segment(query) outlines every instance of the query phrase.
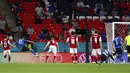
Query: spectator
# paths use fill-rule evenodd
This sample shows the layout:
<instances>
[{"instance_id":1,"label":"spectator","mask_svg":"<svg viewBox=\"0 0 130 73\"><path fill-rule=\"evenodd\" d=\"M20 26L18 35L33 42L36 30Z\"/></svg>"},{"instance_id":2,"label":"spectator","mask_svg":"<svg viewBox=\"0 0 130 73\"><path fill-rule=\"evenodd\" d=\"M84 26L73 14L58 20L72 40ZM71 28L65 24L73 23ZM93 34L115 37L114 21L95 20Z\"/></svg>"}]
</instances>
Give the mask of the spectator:
<instances>
[{"instance_id":1,"label":"spectator","mask_svg":"<svg viewBox=\"0 0 130 73\"><path fill-rule=\"evenodd\" d=\"M129 21L130 21L130 17L126 14L122 17L122 20L126 22Z\"/></svg>"},{"instance_id":2,"label":"spectator","mask_svg":"<svg viewBox=\"0 0 130 73\"><path fill-rule=\"evenodd\" d=\"M39 5L38 5L35 10L37 15L37 16L41 17L45 17L45 14L42 7Z\"/></svg>"},{"instance_id":3,"label":"spectator","mask_svg":"<svg viewBox=\"0 0 130 73\"><path fill-rule=\"evenodd\" d=\"M22 28L22 24L23 22L20 17L17 17L16 20L16 27L17 31L22 31L23 29Z\"/></svg>"},{"instance_id":4,"label":"spectator","mask_svg":"<svg viewBox=\"0 0 130 73\"><path fill-rule=\"evenodd\" d=\"M82 33L82 31L80 27L77 27L76 29L76 33L77 35L81 35Z\"/></svg>"},{"instance_id":5,"label":"spectator","mask_svg":"<svg viewBox=\"0 0 130 73\"><path fill-rule=\"evenodd\" d=\"M84 7L84 2L81 0L79 0L77 3L77 7L79 8Z\"/></svg>"},{"instance_id":6,"label":"spectator","mask_svg":"<svg viewBox=\"0 0 130 73\"><path fill-rule=\"evenodd\" d=\"M40 17L37 16L35 19L35 24L42 24L42 19L41 21Z\"/></svg>"},{"instance_id":7,"label":"spectator","mask_svg":"<svg viewBox=\"0 0 130 73\"><path fill-rule=\"evenodd\" d=\"M19 4L18 0L15 0L13 4L13 8L17 8L19 5Z\"/></svg>"},{"instance_id":8,"label":"spectator","mask_svg":"<svg viewBox=\"0 0 130 73\"><path fill-rule=\"evenodd\" d=\"M70 15L70 21L77 19L76 18L76 11L73 9Z\"/></svg>"},{"instance_id":9,"label":"spectator","mask_svg":"<svg viewBox=\"0 0 130 73\"><path fill-rule=\"evenodd\" d=\"M72 26L69 30L69 34L71 34L71 32L76 32L75 28Z\"/></svg>"},{"instance_id":10,"label":"spectator","mask_svg":"<svg viewBox=\"0 0 130 73\"><path fill-rule=\"evenodd\" d=\"M48 34L48 30L44 27L43 27L42 31L44 34Z\"/></svg>"},{"instance_id":11,"label":"spectator","mask_svg":"<svg viewBox=\"0 0 130 73\"><path fill-rule=\"evenodd\" d=\"M99 14L99 16L106 16L107 14L107 12L103 9L102 9Z\"/></svg>"},{"instance_id":12,"label":"spectator","mask_svg":"<svg viewBox=\"0 0 130 73\"><path fill-rule=\"evenodd\" d=\"M99 14L103 7L102 8L102 4L96 4L96 6L94 10L96 15L100 15Z\"/></svg>"},{"instance_id":13,"label":"spectator","mask_svg":"<svg viewBox=\"0 0 130 73\"><path fill-rule=\"evenodd\" d=\"M62 19L62 23L64 24L69 23L69 20L65 14Z\"/></svg>"},{"instance_id":14,"label":"spectator","mask_svg":"<svg viewBox=\"0 0 130 73\"><path fill-rule=\"evenodd\" d=\"M115 7L112 12L112 16L118 16L118 12Z\"/></svg>"},{"instance_id":15,"label":"spectator","mask_svg":"<svg viewBox=\"0 0 130 73\"><path fill-rule=\"evenodd\" d=\"M28 34L31 35L35 32L34 29L34 27L33 29L31 23L30 25L27 31L28 31Z\"/></svg>"},{"instance_id":16,"label":"spectator","mask_svg":"<svg viewBox=\"0 0 130 73\"><path fill-rule=\"evenodd\" d=\"M6 23L4 19L0 19L0 32L4 33L2 32L4 32L6 27Z\"/></svg>"},{"instance_id":17,"label":"spectator","mask_svg":"<svg viewBox=\"0 0 130 73\"><path fill-rule=\"evenodd\" d=\"M92 27L91 31L91 35L95 34L96 29L94 28L96 27Z\"/></svg>"},{"instance_id":18,"label":"spectator","mask_svg":"<svg viewBox=\"0 0 130 73\"><path fill-rule=\"evenodd\" d=\"M35 42L38 41L38 38L35 31L31 36L30 34L30 40Z\"/></svg>"},{"instance_id":19,"label":"spectator","mask_svg":"<svg viewBox=\"0 0 130 73\"><path fill-rule=\"evenodd\" d=\"M105 42L106 42L106 34L105 29L101 34L102 41Z\"/></svg>"},{"instance_id":20,"label":"spectator","mask_svg":"<svg viewBox=\"0 0 130 73\"><path fill-rule=\"evenodd\" d=\"M46 36L42 30L41 32L38 36L38 38L43 40L47 37Z\"/></svg>"},{"instance_id":21,"label":"spectator","mask_svg":"<svg viewBox=\"0 0 130 73\"><path fill-rule=\"evenodd\" d=\"M61 32L59 35L59 40L64 40L64 34Z\"/></svg>"},{"instance_id":22,"label":"spectator","mask_svg":"<svg viewBox=\"0 0 130 73\"><path fill-rule=\"evenodd\" d=\"M50 40L53 35L50 31L47 35L46 40Z\"/></svg>"},{"instance_id":23,"label":"spectator","mask_svg":"<svg viewBox=\"0 0 130 73\"><path fill-rule=\"evenodd\" d=\"M45 8L45 4L44 0L40 0L40 4L42 8Z\"/></svg>"},{"instance_id":24,"label":"spectator","mask_svg":"<svg viewBox=\"0 0 130 73\"><path fill-rule=\"evenodd\" d=\"M23 9L20 4L18 7L17 5L16 12L19 13L23 12Z\"/></svg>"},{"instance_id":25,"label":"spectator","mask_svg":"<svg viewBox=\"0 0 130 73\"><path fill-rule=\"evenodd\" d=\"M54 13L56 7L55 6L53 3L50 3L49 7L48 5L49 11L51 14Z\"/></svg>"}]
</instances>

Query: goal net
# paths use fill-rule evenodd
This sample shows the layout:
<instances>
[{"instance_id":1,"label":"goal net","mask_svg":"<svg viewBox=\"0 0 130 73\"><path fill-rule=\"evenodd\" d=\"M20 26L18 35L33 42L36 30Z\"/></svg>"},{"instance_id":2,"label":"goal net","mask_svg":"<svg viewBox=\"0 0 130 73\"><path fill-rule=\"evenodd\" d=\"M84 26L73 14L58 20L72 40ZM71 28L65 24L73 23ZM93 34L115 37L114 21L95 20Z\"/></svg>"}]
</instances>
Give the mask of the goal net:
<instances>
[{"instance_id":1,"label":"goal net","mask_svg":"<svg viewBox=\"0 0 130 73\"><path fill-rule=\"evenodd\" d=\"M125 35L126 37L130 29L130 22L114 22L112 23L105 23L106 33L107 41L107 45L108 51L112 53L113 52L112 49L112 40L114 39L115 33L118 33L123 39L124 41Z\"/></svg>"}]
</instances>

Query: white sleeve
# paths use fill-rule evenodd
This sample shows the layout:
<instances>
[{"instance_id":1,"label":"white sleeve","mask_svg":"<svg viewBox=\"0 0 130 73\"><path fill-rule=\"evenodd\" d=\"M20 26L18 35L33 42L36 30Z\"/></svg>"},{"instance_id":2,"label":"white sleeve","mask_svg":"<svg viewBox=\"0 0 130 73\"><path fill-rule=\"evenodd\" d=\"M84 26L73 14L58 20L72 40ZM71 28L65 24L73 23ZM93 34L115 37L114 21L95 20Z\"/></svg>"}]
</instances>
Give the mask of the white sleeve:
<instances>
[{"instance_id":1,"label":"white sleeve","mask_svg":"<svg viewBox=\"0 0 130 73\"><path fill-rule=\"evenodd\" d=\"M8 43L10 46L10 41L8 39Z\"/></svg>"},{"instance_id":2,"label":"white sleeve","mask_svg":"<svg viewBox=\"0 0 130 73\"><path fill-rule=\"evenodd\" d=\"M69 36L66 41L67 42L69 42Z\"/></svg>"},{"instance_id":3,"label":"white sleeve","mask_svg":"<svg viewBox=\"0 0 130 73\"><path fill-rule=\"evenodd\" d=\"M90 37L90 41L92 41L92 37Z\"/></svg>"},{"instance_id":4,"label":"white sleeve","mask_svg":"<svg viewBox=\"0 0 130 73\"><path fill-rule=\"evenodd\" d=\"M76 37L76 42L78 42L78 37Z\"/></svg>"},{"instance_id":5,"label":"white sleeve","mask_svg":"<svg viewBox=\"0 0 130 73\"><path fill-rule=\"evenodd\" d=\"M3 45L2 40L0 44L2 45L2 43Z\"/></svg>"},{"instance_id":6,"label":"white sleeve","mask_svg":"<svg viewBox=\"0 0 130 73\"><path fill-rule=\"evenodd\" d=\"M102 41L101 37L100 36L99 41Z\"/></svg>"}]
</instances>

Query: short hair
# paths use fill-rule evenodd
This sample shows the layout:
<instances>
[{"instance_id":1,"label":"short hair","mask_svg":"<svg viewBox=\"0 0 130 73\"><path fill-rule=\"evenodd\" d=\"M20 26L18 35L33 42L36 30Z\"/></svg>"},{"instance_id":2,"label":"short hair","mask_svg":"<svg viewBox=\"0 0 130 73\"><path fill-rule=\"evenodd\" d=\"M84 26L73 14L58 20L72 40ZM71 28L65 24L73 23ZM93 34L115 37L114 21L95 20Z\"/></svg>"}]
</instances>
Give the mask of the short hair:
<instances>
[{"instance_id":1,"label":"short hair","mask_svg":"<svg viewBox=\"0 0 130 73\"><path fill-rule=\"evenodd\" d=\"M117 37L120 35L117 33L114 35Z\"/></svg>"},{"instance_id":2,"label":"short hair","mask_svg":"<svg viewBox=\"0 0 130 73\"><path fill-rule=\"evenodd\" d=\"M95 31L96 35L98 32L96 29Z\"/></svg>"},{"instance_id":3,"label":"short hair","mask_svg":"<svg viewBox=\"0 0 130 73\"><path fill-rule=\"evenodd\" d=\"M76 33L73 31L72 30L71 35L74 35Z\"/></svg>"}]
</instances>

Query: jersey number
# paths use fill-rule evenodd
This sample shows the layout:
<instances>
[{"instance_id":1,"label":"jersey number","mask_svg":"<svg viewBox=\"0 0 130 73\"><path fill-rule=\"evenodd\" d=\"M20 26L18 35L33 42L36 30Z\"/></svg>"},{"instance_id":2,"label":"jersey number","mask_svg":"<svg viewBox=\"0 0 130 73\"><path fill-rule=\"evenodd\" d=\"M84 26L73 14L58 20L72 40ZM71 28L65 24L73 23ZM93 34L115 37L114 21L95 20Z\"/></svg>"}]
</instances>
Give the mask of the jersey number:
<instances>
[{"instance_id":1,"label":"jersey number","mask_svg":"<svg viewBox=\"0 0 130 73\"><path fill-rule=\"evenodd\" d=\"M75 39L71 39L71 44L75 44Z\"/></svg>"},{"instance_id":2,"label":"jersey number","mask_svg":"<svg viewBox=\"0 0 130 73\"><path fill-rule=\"evenodd\" d=\"M95 43L97 43L97 38L94 38Z\"/></svg>"},{"instance_id":3,"label":"jersey number","mask_svg":"<svg viewBox=\"0 0 130 73\"><path fill-rule=\"evenodd\" d=\"M7 42L5 40L4 42L4 46L6 49L7 45Z\"/></svg>"}]
</instances>

